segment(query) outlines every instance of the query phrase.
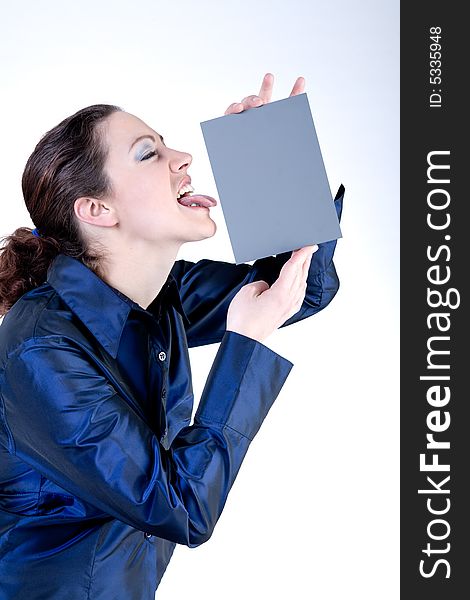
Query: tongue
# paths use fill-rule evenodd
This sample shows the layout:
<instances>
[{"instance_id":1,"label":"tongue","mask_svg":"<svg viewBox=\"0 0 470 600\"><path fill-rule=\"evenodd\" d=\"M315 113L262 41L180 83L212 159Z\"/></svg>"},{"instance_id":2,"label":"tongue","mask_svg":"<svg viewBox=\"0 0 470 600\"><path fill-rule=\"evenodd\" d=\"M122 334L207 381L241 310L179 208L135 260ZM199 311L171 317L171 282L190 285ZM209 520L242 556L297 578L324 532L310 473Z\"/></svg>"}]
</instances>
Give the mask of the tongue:
<instances>
[{"instance_id":1,"label":"tongue","mask_svg":"<svg viewBox=\"0 0 470 600\"><path fill-rule=\"evenodd\" d=\"M188 206L192 203L196 202L202 206L209 208L218 205L215 199L209 196L203 195L197 195L193 194L193 195L184 196L178 199L178 201L181 205Z\"/></svg>"}]
</instances>

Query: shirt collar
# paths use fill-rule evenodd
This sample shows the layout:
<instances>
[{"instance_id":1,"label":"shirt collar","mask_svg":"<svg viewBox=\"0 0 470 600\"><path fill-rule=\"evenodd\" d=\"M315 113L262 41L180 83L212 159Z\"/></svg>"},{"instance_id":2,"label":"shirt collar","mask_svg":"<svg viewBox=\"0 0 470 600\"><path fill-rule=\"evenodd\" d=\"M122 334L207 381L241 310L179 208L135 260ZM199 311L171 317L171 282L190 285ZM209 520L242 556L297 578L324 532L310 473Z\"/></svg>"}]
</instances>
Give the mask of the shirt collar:
<instances>
[{"instance_id":1,"label":"shirt collar","mask_svg":"<svg viewBox=\"0 0 470 600\"><path fill-rule=\"evenodd\" d=\"M146 310L117 289L109 285L99 277L81 261L70 256L60 253L54 259L47 270L47 281L57 292L64 301L86 326L104 348L110 353L112 357L116 359L120 340L124 326L132 309L159 318L162 308L168 305L173 305L187 324L191 323L184 311L176 280L173 275L169 274L159 293Z\"/></svg>"}]
</instances>

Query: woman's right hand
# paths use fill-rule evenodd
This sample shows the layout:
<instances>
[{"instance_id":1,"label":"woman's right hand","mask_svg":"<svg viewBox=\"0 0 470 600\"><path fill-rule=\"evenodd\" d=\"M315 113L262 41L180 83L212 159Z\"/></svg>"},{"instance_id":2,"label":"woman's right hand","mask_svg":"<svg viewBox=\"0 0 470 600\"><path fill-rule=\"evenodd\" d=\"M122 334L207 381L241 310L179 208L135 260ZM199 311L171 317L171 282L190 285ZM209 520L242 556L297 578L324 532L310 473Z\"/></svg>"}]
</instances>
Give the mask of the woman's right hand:
<instances>
[{"instance_id":1,"label":"woman's right hand","mask_svg":"<svg viewBox=\"0 0 470 600\"><path fill-rule=\"evenodd\" d=\"M281 269L278 279L269 287L268 283L262 280L255 281L242 287L234 297L229 306L227 314L227 330L236 332L261 342L289 318L300 310L305 296L307 286L306 282L312 255L318 249L317 245L303 247L293 251L291 256Z\"/></svg>"}]
</instances>

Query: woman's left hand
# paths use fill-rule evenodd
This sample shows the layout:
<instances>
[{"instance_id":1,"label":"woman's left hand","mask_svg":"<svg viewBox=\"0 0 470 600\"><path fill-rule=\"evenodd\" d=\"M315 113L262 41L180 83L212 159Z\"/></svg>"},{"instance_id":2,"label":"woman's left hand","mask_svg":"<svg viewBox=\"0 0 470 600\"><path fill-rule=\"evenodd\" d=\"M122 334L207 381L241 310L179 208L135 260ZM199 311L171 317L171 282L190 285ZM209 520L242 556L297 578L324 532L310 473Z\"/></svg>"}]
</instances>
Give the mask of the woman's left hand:
<instances>
[{"instance_id":1,"label":"woman's left hand","mask_svg":"<svg viewBox=\"0 0 470 600\"><path fill-rule=\"evenodd\" d=\"M241 103L232 103L227 109L224 114L225 115L239 113L247 109L258 107L270 102L272 93L274 79L274 75L270 73L266 73L264 77L260 90L259 95L253 95L245 97ZM289 96L292 96L303 93L305 85L305 79L302 77L298 77Z\"/></svg>"}]
</instances>

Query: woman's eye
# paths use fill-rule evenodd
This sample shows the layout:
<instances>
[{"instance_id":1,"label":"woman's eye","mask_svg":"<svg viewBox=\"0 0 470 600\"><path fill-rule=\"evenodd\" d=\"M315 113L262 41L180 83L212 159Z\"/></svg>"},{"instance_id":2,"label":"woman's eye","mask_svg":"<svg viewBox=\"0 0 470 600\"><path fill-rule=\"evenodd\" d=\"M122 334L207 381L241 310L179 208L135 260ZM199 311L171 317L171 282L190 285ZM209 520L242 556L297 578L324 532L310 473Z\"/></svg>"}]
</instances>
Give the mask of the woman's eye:
<instances>
[{"instance_id":1,"label":"woman's eye","mask_svg":"<svg viewBox=\"0 0 470 600\"><path fill-rule=\"evenodd\" d=\"M141 160L146 160L150 158L155 155L156 155L156 151L153 151L143 156Z\"/></svg>"}]
</instances>

